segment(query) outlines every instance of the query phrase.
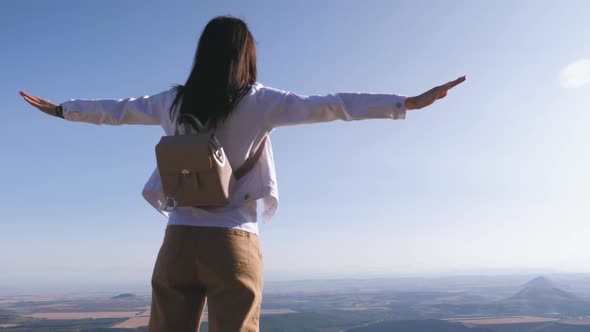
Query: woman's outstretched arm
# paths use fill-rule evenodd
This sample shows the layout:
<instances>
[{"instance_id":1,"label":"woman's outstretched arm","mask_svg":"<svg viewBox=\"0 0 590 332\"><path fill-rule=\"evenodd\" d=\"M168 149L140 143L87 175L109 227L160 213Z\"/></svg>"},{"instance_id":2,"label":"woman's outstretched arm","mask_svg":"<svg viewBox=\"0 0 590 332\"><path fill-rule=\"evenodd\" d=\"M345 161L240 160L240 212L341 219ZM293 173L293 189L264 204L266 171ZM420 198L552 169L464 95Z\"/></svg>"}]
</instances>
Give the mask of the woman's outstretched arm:
<instances>
[{"instance_id":1,"label":"woman's outstretched arm","mask_svg":"<svg viewBox=\"0 0 590 332\"><path fill-rule=\"evenodd\" d=\"M161 124L161 116L170 106L174 97L172 89L150 96L144 96L137 98L115 99L72 99L61 104L63 113L59 114L57 105L47 100L37 97L31 95L21 91L20 94L28 103L45 113L54 116L60 116L71 121L85 122L99 125L104 124L114 125L131 124L157 125Z\"/></svg>"},{"instance_id":2,"label":"woman's outstretched arm","mask_svg":"<svg viewBox=\"0 0 590 332\"><path fill-rule=\"evenodd\" d=\"M455 80L431 89L420 95L413 97L408 97L391 94L347 93L341 93L319 96L302 96L286 91L269 88L265 88L262 92L262 98L267 109L266 122L268 128L274 128L282 126L342 120L346 121L379 118L404 119L408 110L423 108L446 96L448 91L455 86L465 81L466 77L464 76Z\"/></svg>"}]
</instances>

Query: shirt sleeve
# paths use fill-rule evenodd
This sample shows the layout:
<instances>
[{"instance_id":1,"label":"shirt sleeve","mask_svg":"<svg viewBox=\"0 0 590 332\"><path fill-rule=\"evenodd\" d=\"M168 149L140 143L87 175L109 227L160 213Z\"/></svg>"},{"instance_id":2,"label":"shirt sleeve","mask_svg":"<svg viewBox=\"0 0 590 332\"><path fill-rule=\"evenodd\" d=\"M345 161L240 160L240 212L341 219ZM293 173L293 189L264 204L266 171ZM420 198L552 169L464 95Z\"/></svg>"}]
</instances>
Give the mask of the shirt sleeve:
<instances>
[{"instance_id":1,"label":"shirt sleeve","mask_svg":"<svg viewBox=\"0 0 590 332\"><path fill-rule=\"evenodd\" d=\"M162 122L162 115L167 114L174 97L174 88L150 96L146 95L138 98L114 99L71 99L61 104L63 108L63 116L66 120L91 123L99 125L105 124L112 125L132 124L155 125L160 125Z\"/></svg>"},{"instance_id":2,"label":"shirt sleeve","mask_svg":"<svg viewBox=\"0 0 590 332\"><path fill-rule=\"evenodd\" d=\"M399 119L405 119L406 111L405 102L406 96L391 94L354 93L340 93L324 95L305 96L286 91L265 87L261 90L263 102L266 106L266 120L268 127L273 128L290 125L306 124L339 120L347 121L382 118Z\"/></svg>"}]
</instances>

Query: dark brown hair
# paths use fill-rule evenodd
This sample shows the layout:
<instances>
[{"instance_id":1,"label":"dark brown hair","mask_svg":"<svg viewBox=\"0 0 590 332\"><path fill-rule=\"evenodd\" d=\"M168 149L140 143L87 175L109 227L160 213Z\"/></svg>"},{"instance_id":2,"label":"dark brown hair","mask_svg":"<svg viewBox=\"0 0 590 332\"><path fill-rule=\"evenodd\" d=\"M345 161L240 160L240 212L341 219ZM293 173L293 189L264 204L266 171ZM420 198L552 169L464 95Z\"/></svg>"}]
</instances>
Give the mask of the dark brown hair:
<instances>
[{"instance_id":1,"label":"dark brown hair","mask_svg":"<svg viewBox=\"0 0 590 332\"><path fill-rule=\"evenodd\" d=\"M177 94L170 109L170 115L173 120L175 113L174 109L181 97L180 114L189 113L195 115L203 124L208 121L209 128L214 128L226 119L234 108L257 80L256 53L253 37L245 22L237 18L226 16L221 16L213 19L208 23L201 34L191 72L185 84L175 86Z\"/></svg>"}]
</instances>

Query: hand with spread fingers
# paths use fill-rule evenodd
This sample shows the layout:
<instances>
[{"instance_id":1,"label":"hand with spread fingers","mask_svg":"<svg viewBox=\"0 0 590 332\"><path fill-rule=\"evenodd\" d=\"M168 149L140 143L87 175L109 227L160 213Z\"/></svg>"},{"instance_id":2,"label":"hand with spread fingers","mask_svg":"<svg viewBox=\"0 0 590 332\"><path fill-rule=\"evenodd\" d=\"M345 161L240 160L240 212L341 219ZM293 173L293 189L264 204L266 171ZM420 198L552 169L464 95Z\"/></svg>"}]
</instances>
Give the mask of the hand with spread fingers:
<instances>
[{"instance_id":1,"label":"hand with spread fingers","mask_svg":"<svg viewBox=\"0 0 590 332\"><path fill-rule=\"evenodd\" d=\"M57 110L57 105L48 100L43 99L26 93L20 90L19 93L23 98L23 99L34 107L47 114L54 116L59 116Z\"/></svg>"},{"instance_id":2,"label":"hand with spread fingers","mask_svg":"<svg viewBox=\"0 0 590 332\"><path fill-rule=\"evenodd\" d=\"M466 76L462 76L455 80L431 89L424 93L418 96L406 98L406 109L409 110L416 109L420 109L430 105L437 100L445 97L450 89L458 85L466 80Z\"/></svg>"}]
</instances>

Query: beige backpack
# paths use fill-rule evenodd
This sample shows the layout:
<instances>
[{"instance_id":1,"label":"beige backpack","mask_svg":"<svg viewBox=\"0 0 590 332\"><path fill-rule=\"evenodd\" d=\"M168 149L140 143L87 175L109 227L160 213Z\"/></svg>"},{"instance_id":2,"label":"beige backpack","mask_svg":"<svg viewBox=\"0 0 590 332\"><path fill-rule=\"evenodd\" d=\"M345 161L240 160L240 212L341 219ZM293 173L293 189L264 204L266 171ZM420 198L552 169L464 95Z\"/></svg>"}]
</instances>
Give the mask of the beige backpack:
<instances>
[{"instance_id":1,"label":"beige backpack","mask_svg":"<svg viewBox=\"0 0 590 332\"><path fill-rule=\"evenodd\" d=\"M163 210L172 211L180 206L207 207L223 206L229 203L235 182L249 172L260 158L266 142L265 137L256 152L249 157L241 167L233 171L221 146L214 133L205 128L197 118L190 114L183 114L178 117L174 136L163 136L156 146L156 158L165 199Z\"/></svg>"}]
</instances>

